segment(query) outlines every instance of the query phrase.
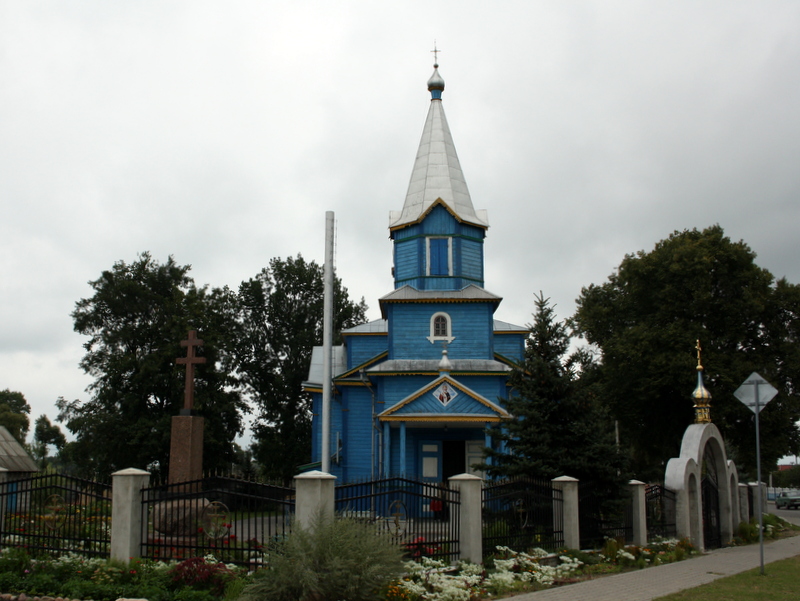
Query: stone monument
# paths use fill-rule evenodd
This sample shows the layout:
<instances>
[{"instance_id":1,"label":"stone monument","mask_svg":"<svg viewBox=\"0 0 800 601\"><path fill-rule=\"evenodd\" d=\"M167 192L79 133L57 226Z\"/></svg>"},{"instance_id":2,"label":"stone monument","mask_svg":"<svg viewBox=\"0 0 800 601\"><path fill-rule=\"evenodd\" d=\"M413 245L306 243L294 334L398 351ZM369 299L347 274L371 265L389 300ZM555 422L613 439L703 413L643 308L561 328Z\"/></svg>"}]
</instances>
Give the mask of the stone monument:
<instances>
[{"instance_id":1,"label":"stone monument","mask_svg":"<svg viewBox=\"0 0 800 601\"><path fill-rule=\"evenodd\" d=\"M203 463L203 440L204 418L193 414L194 392L194 366L206 362L206 358L196 356L196 348L203 346L203 341L197 338L196 331L192 330L188 332L188 339L181 341L181 346L187 347L187 356L176 359L176 363L186 365L185 391L184 406L179 415L172 417L170 458L168 479L170 484L185 482L202 479Z\"/></svg>"}]
</instances>

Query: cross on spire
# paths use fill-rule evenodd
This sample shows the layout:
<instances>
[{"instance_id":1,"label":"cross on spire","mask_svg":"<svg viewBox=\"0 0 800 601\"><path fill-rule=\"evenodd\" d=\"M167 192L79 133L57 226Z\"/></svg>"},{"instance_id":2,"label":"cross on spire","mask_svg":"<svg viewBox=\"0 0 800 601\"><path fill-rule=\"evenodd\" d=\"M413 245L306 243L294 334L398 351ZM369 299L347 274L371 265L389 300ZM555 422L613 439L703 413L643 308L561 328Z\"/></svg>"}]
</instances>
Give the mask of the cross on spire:
<instances>
[{"instance_id":1,"label":"cross on spire","mask_svg":"<svg viewBox=\"0 0 800 601\"><path fill-rule=\"evenodd\" d=\"M437 49L436 43L436 39L434 42L434 49L429 52L435 53L434 54L434 67L438 67L438 52L442 52Z\"/></svg>"},{"instance_id":2,"label":"cross on spire","mask_svg":"<svg viewBox=\"0 0 800 601\"><path fill-rule=\"evenodd\" d=\"M203 345L203 340L198 339L195 330L188 331L188 339L180 342L181 347L187 347L187 357L175 359L177 364L185 364L186 368L184 409L189 410L193 409L194 397L194 365L206 363L206 358L196 356L195 349Z\"/></svg>"},{"instance_id":3,"label":"cross on spire","mask_svg":"<svg viewBox=\"0 0 800 601\"><path fill-rule=\"evenodd\" d=\"M697 352L697 367L698 369L702 369L701 360L701 348L700 341L701 340L697 339L695 348Z\"/></svg>"}]
</instances>

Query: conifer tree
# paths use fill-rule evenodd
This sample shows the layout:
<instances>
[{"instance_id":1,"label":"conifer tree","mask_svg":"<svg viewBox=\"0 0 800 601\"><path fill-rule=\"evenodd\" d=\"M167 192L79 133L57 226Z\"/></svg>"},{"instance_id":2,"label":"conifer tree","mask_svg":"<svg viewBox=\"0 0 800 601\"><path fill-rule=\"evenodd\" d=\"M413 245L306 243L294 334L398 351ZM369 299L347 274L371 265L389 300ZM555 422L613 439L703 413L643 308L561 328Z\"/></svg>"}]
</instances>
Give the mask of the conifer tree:
<instances>
[{"instance_id":1,"label":"conifer tree","mask_svg":"<svg viewBox=\"0 0 800 601\"><path fill-rule=\"evenodd\" d=\"M505 442L505 453L487 449L489 474L498 477L510 477L525 475L549 479L563 475L594 482L603 497L614 497L625 477L625 462L615 443L613 423L605 409L599 404L597 396L596 367L588 351L579 350L569 354L570 338L566 324L558 321L548 299L540 293L535 299L536 309L525 351L524 361L511 375L512 390L505 407L515 418L491 428L493 439Z\"/></svg>"}]
</instances>

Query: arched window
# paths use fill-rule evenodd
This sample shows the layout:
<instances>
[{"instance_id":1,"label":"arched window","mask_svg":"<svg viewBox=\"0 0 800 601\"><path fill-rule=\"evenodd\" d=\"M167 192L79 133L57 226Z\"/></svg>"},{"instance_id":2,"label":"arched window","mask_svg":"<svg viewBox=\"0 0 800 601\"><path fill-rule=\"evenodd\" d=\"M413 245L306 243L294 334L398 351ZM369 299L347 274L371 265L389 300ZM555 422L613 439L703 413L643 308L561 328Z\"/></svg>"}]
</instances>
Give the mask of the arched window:
<instances>
[{"instance_id":1,"label":"arched window","mask_svg":"<svg viewBox=\"0 0 800 601\"><path fill-rule=\"evenodd\" d=\"M443 315L436 315L434 318L433 331L434 329L433 336L437 338L440 337L444 337L448 335L448 327L447 329L448 322L447 318Z\"/></svg>"},{"instance_id":2,"label":"arched window","mask_svg":"<svg viewBox=\"0 0 800 601\"><path fill-rule=\"evenodd\" d=\"M436 341L443 341L452 342L453 338L452 333L451 320L448 314L443 312L438 312L431 316L430 327L430 333L428 340L432 343Z\"/></svg>"}]
</instances>

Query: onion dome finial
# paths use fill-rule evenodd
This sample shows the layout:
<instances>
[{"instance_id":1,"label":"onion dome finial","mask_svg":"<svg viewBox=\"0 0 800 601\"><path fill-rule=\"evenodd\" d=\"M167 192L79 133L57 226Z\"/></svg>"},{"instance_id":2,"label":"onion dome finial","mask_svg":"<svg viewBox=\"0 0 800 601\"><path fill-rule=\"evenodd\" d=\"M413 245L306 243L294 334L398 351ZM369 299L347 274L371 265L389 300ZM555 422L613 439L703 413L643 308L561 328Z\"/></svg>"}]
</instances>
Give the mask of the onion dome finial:
<instances>
[{"instance_id":1,"label":"onion dome finial","mask_svg":"<svg viewBox=\"0 0 800 601\"><path fill-rule=\"evenodd\" d=\"M427 83L428 89L431 93L433 99L440 99L445 86L445 82L438 72L438 53L440 52L437 48L435 42L433 52L435 56L434 63L434 71Z\"/></svg>"},{"instance_id":2,"label":"onion dome finial","mask_svg":"<svg viewBox=\"0 0 800 601\"><path fill-rule=\"evenodd\" d=\"M442 357L439 363L438 367L441 374L449 373L452 369L452 365L448 358L448 352L445 346L442 352Z\"/></svg>"},{"instance_id":3,"label":"onion dome finial","mask_svg":"<svg viewBox=\"0 0 800 601\"><path fill-rule=\"evenodd\" d=\"M692 395L694 401L695 417L695 423L711 423L710 408L711 393L705 388L703 380L703 367L701 363L701 352L700 341L697 340L696 348L697 352L697 369L698 384Z\"/></svg>"}]
</instances>

